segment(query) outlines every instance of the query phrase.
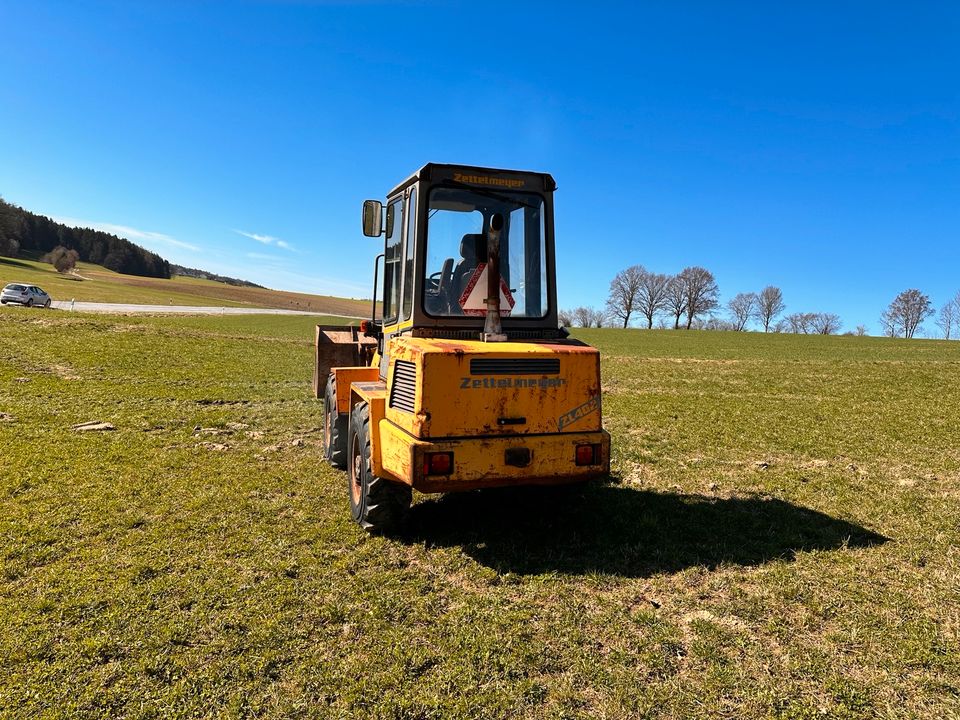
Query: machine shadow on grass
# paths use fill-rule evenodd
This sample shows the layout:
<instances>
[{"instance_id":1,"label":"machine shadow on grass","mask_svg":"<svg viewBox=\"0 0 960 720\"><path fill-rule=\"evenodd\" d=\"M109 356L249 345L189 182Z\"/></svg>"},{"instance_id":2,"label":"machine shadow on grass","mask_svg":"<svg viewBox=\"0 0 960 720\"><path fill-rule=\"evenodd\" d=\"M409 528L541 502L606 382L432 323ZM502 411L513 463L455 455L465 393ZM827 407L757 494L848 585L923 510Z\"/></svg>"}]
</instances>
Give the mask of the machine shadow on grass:
<instances>
[{"instance_id":1,"label":"machine shadow on grass","mask_svg":"<svg viewBox=\"0 0 960 720\"><path fill-rule=\"evenodd\" d=\"M34 266L24 262L14 259L6 257L0 257L0 264L24 268L30 270L35 270Z\"/></svg>"},{"instance_id":2,"label":"machine shadow on grass","mask_svg":"<svg viewBox=\"0 0 960 720\"><path fill-rule=\"evenodd\" d=\"M478 562L501 573L536 574L550 572L578 574L597 573L633 577L678 571L694 566L716 567L723 564L757 565L776 559L792 559L797 552L873 546L889 540L856 524L774 498L755 496L727 498L639 490L613 484L591 483L583 486L512 488L450 494L414 505L404 541L431 546L459 546Z\"/></svg>"}]
</instances>

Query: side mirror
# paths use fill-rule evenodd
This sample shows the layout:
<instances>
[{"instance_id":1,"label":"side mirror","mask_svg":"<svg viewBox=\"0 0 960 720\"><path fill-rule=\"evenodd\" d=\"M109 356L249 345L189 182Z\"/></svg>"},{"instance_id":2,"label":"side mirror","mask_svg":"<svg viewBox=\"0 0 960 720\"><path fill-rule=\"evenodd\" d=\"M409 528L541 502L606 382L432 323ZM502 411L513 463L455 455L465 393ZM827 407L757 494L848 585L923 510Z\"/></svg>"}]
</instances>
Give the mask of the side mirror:
<instances>
[{"instance_id":1,"label":"side mirror","mask_svg":"<svg viewBox=\"0 0 960 720\"><path fill-rule=\"evenodd\" d=\"M363 216L362 218L364 235L368 237L379 237L382 233L382 204L376 200L365 200L363 204Z\"/></svg>"}]
</instances>

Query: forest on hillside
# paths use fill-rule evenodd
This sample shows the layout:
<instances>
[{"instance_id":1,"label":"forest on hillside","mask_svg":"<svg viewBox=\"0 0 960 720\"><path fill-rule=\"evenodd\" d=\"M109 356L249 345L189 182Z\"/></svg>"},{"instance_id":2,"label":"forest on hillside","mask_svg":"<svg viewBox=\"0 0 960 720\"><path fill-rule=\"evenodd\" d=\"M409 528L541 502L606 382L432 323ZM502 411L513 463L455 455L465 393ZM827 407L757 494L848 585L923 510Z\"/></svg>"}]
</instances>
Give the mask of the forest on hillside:
<instances>
[{"instance_id":1,"label":"forest on hillside","mask_svg":"<svg viewBox=\"0 0 960 720\"><path fill-rule=\"evenodd\" d=\"M267 289L263 286L246 280L225 276L199 269L186 267L171 263L170 268L172 275L186 277L209 280L220 282L230 285L241 287L249 287L263 289Z\"/></svg>"},{"instance_id":2,"label":"forest on hillside","mask_svg":"<svg viewBox=\"0 0 960 720\"><path fill-rule=\"evenodd\" d=\"M6 202L0 197L0 256L15 257L19 254L30 255L45 255L59 246L77 251L80 260L101 265L116 272L132 275L169 279L171 272L170 265L165 259L127 240L108 233L88 228L72 228Z\"/></svg>"}]
</instances>

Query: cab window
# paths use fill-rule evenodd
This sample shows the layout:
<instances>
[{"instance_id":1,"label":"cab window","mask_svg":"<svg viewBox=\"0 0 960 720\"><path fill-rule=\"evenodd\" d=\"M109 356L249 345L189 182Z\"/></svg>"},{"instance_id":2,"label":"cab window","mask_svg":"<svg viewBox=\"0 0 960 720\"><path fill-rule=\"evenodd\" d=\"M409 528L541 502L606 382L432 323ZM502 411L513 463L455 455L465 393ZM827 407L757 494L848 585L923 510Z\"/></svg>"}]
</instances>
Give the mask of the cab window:
<instances>
[{"instance_id":1,"label":"cab window","mask_svg":"<svg viewBox=\"0 0 960 720\"><path fill-rule=\"evenodd\" d=\"M500 308L505 316L516 318L543 318L548 312L547 264L544 221L543 198L536 193L439 186L430 191L426 235L426 281L423 291L424 309L431 316L464 316L464 296L487 257L487 234L493 214L502 215L504 226L500 239L500 273L509 291L513 306Z\"/></svg>"},{"instance_id":2,"label":"cab window","mask_svg":"<svg viewBox=\"0 0 960 720\"><path fill-rule=\"evenodd\" d=\"M408 204L407 231L405 240L403 294L403 304L402 315L403 319L410 319L412 310L413 298L414 274L413 270L416 230L416 205L417 199L416 188L412 188Z\"/></svg>"},{"instance_id":3,"label":"cab window","mask_svg":"<svg viewBox=\"0 0 960 720\"><path fill-rule=\"evenodd\" d=\"M401 271L401 262L403 219L403 208L402 199L398 198L389 204L387 208L387 234L385 243L383 312L384 324L390 324L396 322L398 318L399 310Z\"/></svg>"}]
</instances>

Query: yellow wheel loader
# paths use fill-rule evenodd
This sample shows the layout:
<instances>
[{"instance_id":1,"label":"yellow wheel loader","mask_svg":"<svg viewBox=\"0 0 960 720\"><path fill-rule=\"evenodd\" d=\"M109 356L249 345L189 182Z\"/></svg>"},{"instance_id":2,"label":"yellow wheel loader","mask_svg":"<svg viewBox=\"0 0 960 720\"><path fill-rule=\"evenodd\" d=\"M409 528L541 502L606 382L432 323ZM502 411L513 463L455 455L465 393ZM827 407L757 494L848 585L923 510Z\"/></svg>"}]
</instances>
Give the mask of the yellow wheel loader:
<instances>
[{"instance_id":1,"label":"yellow wheel loader","mask_svg":"<svg viewBox=\"0 0 960 720\"><path fill-rule=\"evenodd\" d=\"M610 437L602 428L599 351L568 336L558 323L553 209L554 179L548 174L429 163L394 188L383 202L368 199L363 205L363 232L370 237L385 236L384 252L375 259L372 317L358 327L317 326L314 394L325 399L324 438L326 460L347 472L352 518L370 532L391 533L402 527L414 490L435 493L501 486L572 483L609 473Z\"/></svg>"}]
</instances>

